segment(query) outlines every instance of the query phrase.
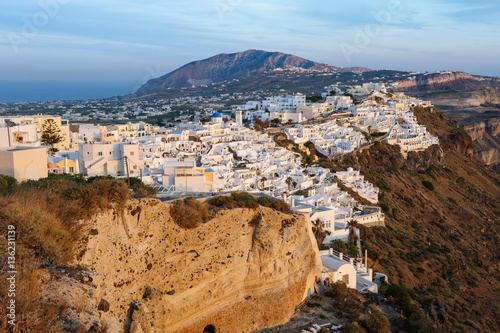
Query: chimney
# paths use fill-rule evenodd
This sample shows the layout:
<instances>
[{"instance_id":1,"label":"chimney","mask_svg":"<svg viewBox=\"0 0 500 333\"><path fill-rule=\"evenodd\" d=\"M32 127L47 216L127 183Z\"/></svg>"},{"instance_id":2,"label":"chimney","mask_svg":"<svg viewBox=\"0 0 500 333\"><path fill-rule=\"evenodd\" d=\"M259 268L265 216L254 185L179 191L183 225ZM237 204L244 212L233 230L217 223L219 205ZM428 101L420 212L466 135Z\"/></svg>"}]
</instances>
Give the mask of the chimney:
<instances>
[{"instance_id":1,"label":"chimney","mask_svg":"<svg viewBox=\"0 0 500 333\"><path fill-rule=\"evenodd\" d=\"M342 260L343 260L343 253L339 252L339 259Z\"/></svg>"},{"instance_id":2,"label":"chimney","mask_svg":"<svg viewBox=\"0 0 500 333\"><path fill-rule=\"evenodd\" d=\"M352 258L350 258L350 264L353 265L354 265L354 259Z\"/></svg>"},{"instance_id":3,"label":"chimney","mask_svg":"<svg viewBox=\"0 0 500 333\"><path fill-rule=\"evenodd\" d=\"M371 282L373 278L373 270L372 268L368 268L368 278Z\"/></svg>"}]
</instances>

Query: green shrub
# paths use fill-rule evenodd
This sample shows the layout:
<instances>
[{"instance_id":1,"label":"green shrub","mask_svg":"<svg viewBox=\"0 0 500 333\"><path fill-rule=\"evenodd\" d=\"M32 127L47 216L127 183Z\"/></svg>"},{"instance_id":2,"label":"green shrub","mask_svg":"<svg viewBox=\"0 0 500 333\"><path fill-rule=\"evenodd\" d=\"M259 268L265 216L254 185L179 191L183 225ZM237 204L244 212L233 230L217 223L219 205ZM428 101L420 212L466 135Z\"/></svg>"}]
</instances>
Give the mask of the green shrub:
<instances>
[{"instance_id":1,"label":"green shrub","mask_svg":"<svg viewBox=\"0 0 500 333\"><path fill-rule=\"evenodd\" d=\"M413 312L405 321L404 325L404 329L408 332L423 333L428 333L432 332L432 329L429 323L417 312Z\"/></svg>"},{"instance_id":2,"label":"green shrub","mask_svg":"<svg viewBox=\"0 0 500 333\"><path fill-rule=\"evenodd\" d=\"M391 284L387 289L385 293L385 297L393 297L397 305L402 309L406 316L410 316L413 312L418 312L418 308L412 301L411 290L405 287L406 286L402 286L395 284Z\"/></svg>"},{"instance_id":3,"label":"green shrub","mask_svg":"<svg viewBox=\"0 0 500 333\"><path fill-rule=\"evenodd\" d=\"M385 203L379 203L379 205L381 208L383 212L388 213L390 209L388 205Z\"/></svg>"},{"instance_id":4,"label":"green shrub","mask_svg":"<svg viewBox=\"0 0 500 333\"><path fill-rule=\"evenodd\" d=\"M130 180L130 186L134 193L140 196L147 197L155 197L158 191L158 189L143 183L140 179L135 177L131 177Z\"/></svg>"},{"instance_id":5,"label":"green shrub","mask_svg":"<svg viewBox=\"0 0 500 333\"><path fill-rule=\"evenodd\" d=\"M314 148L314 144L310 141L308 141L304 143L304 146L308 148L309 149L310 149Z\"/></svg>"},{"instance_id":6,"label":"green shrub","mask_svg":"<svg viewBox=\"0 0 500 333\"><path fill-rule=\"evenodd\" d=\"M17 184L17 182L15 178L10 176L0 174L0 195L4 195L8 194L11 189Z\"/></svg>"},{"instance_id":7,"label":"green shrub","mask_svg":"<svg viewBox=\"0 0 500 333\"><path fill-rule=\"evenodd\" d=\"M337 251L341 252L345 252L347 246L346 243L339 239L335 239L330 242L330 247L336 250Z\"/></svg>"},{"instance_id":8,"label":"green shrub","mask_svg":"<svg viewBox=\"0 0 500 333\"><path fill-rule=\"evenodd\" d=\"M390 324L388 318L384 315L380 313L372 313L366 321L366 325L368 330L368 332L372 333L385 332L390 332L389 327Z\"/></svg>"},{"instance_id":9,"label":"green shrub","mask_svg":"<svg viewBox=\"0 0 500 333\"><path fill-rule=\"evenodd\" d=\"M321 304L316 302L307 302L306 305L311 308L317 307L321 307Z\"/></svg>"},{"instance_id":10,"label":"green shrub","mask_svg":"<svg viewBox=\"0 0 500 333\"><path fill-rule=\"evenodd\" d=\"M333 295L333 297L337 297L346 295L348 290L347 287L347 286L344 282L340 281L336 281L336 282L331 284L330 289L330 290Z\"/></svg>"},{"instance_id":11,"label":"green shrub","mask_svg":"<svg viewBox=\"0 0 500 333\"><path fill-rule=\"evenodd\" d=\"M342 327L342 332L345 333L366 333L366 330L357 324L349 323Z\"/></svg>"},{"instance_id":12,"label":"green shrub","mask_svg":"<svg viewBox=\"0 0 500 333\"><path fill-rule=\"evenodd\" d=\"M404 200L407 204L408 207L415 207L415 205L412 199L413 198L407 197L405 195Z\"/></svg>"},{"instance_id":13,"label":"green shrub","mask_svg":"<svg viewBox=\"0 0 500 333\"><path fill-rule=\"evenodd\" d=\"M460 184L463 184L465 181L463 177L458 177L460 178L457 178L456 182Z\"/></svg>"},{"instance_id":14,"label":"green shrub","mask_svg":"<svg viewBox=\"0 0 500 333\"><path fill-rule=\"evenodd\" d=\"M422 182L423 186L427 189L431 191L435 190L434 189L434 185L429 181L425 180L423 181Z\"/></svg>"}]
</instances>

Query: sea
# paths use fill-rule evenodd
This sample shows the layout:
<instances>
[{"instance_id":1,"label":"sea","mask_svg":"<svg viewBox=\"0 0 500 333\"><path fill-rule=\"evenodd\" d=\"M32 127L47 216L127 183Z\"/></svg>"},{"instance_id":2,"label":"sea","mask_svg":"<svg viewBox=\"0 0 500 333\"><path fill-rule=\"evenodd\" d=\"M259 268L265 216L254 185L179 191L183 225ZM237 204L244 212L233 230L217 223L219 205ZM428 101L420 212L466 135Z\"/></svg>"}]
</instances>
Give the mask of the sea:
<instances>
[{"instance_id":1,"label":"sea","mask_svg":"<svg viewBox=\"0 0 500 333\"><path fill-rule=\"evenodd\" d=\"M125 82L121 81L117 82L101 81L23 81L0 81L0 103L30 102L41 101L87 100L92 99L99 99L130 94L136 91L141 86L136 82Z\"/></svg>"}]
</instances>

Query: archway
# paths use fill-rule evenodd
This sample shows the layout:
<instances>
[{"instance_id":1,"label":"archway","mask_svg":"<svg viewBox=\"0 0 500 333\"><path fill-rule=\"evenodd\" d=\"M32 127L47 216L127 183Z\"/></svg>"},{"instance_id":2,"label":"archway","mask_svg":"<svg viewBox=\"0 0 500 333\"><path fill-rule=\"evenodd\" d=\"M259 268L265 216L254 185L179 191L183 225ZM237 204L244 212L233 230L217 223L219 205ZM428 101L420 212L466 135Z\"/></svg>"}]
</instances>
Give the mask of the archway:
<instances>
[{"instance_id":1,"label":"archway","mask_svg":"<svg viewBox=\"0 0 500 333\"><path fill-rule=\"evenodd\" d=\"M216 333L215 328L213 325L207 325L204 329L203 333Z\"/></svg>"}]
</instances>

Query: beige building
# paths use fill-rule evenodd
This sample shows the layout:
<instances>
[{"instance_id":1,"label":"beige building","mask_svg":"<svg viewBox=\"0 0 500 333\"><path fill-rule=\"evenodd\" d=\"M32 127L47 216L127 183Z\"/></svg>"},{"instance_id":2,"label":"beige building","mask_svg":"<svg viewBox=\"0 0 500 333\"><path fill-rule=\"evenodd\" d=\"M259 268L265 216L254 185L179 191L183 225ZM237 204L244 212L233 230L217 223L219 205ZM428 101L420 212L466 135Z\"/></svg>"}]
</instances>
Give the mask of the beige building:
<instances>
[{"instance_id":1,"label":"beige building","mask_svg":"<svg viewBox=\"0 0 500 333\"><path fill-rule=\"evenodd\" d=\"M23 148L14 148L0 149L0 174L4 174L15 178L19 181L24 181L29 179L33 180L37 180L40 178L44 178L48 176L47 161L47 147L43 146L44 147L37 147L33 148L29 147Z\"/></svg>"},{"instance_id":2,"label":"beige building","mask_svg":"<svg viewBox=\"0 0 500 333\"><path fill-rule=\"evenodd\" d=\"M139 148L137 144L123 143L112 143L108 142L104 143L94 142L96 143L79 143L79 168L80 172L92 176L105 176L110 175L116 177L127 176L127 168L126 159L128 162L128 166L130 175L138 176L144 167L144 162L139 153Z\"/></svg>"}]
</instances>

